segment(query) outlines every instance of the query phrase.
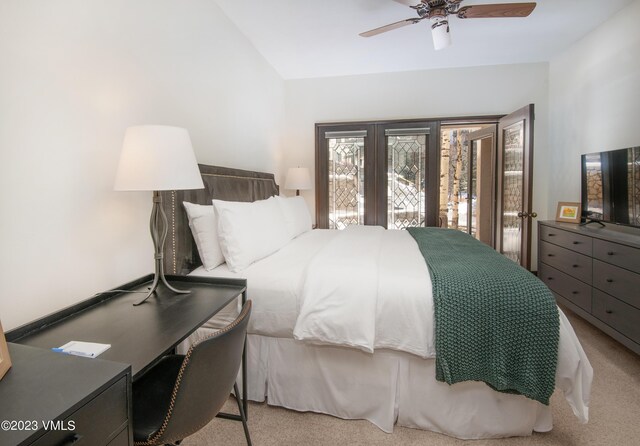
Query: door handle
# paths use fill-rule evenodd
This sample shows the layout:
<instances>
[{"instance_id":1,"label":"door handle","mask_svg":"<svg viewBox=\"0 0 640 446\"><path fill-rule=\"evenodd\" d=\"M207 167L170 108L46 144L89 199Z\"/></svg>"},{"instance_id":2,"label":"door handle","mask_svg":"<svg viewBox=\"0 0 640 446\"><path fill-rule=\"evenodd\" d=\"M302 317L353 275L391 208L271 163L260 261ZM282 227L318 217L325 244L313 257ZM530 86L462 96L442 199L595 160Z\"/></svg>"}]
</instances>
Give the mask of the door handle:
<instances>
[{"instance_id":1,"label":"door handle","mask_svg":"<svg viewBox=\"0 0 640 446\"><path fill-rule=\"evenodd\" d=\"M527 211L522 211L517 213L517 217L520 218L529 218L527 217L535 218L537 217L537 213L535 212L528 213Z\"/></svg>"}]
</instances>

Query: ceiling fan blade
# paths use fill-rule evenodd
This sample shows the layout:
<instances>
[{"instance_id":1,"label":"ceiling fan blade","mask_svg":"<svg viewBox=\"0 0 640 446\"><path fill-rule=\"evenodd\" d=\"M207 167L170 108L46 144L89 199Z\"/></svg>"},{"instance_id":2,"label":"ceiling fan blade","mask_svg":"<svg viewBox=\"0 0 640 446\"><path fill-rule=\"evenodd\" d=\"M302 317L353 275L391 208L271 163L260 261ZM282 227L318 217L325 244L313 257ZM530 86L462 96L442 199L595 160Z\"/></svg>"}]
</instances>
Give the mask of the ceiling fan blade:
<instances>
[{"instance_id":1,"label":"ceiling fan blade","mask_svg":"<svg viewBox=\"0 0 640 446\"><path fill-rule=\"evenodd\" d=\"M370 37L402 27L420 22L424 18L411 18L397 22L380 27L358 34L363 37Z\"/></svg>"},{"instance_id":2,"label":"ceiling fan blade","mask_svg":"<svg viewBox=\"0 0 640 446\"><path fill-rule=\"evenodd\" d=\"M513 17L527 17L533 11L536 6L536 2L531 2L527 3L515 3L499 4L477 5L468 6L460 8L457 13L457 16L462 19L471 18L490 18Z\"/></svg>"},{"instance_id":3,"label":"ceiling fan blade","mask_svg":"<svg viewBox=\"0 0 640 446\"><path fill-rule=\"evenodd\" d=\"M418 0L393 0L395 1L402 4L410 7L420 3L422 1Z\"/></svg>"}]
</instances>

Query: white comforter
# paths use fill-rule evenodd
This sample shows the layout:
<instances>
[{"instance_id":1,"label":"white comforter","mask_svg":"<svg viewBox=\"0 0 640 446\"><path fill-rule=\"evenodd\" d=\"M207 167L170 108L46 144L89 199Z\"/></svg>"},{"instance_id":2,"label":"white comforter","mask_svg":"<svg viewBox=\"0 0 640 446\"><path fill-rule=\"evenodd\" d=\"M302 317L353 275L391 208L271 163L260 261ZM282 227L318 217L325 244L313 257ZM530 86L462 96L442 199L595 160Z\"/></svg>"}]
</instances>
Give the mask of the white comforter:
<instances>
[{"instance_id":1,"label":"white comforter","mask_svg":"<svg viewBox=\"0 0 640 446\"><path fill-rule=\"evenodd\" d=\"M341 232L319 252L313 258L309 264L301 293L298 298L300 311L293 334L295 339L313 343L352 346L371 353L379 347L405 351L425 358L435 356L433 321L433 300L431 292L431 280L427 266L412 237L406 231L387 231L380 227L370 226L352 226Z\"/></svg>"},{"instance_id":2,"label":"white comforter","mask_svg":"<svg viewBox=\"0 0 640 446\"><path fill-rule=\"evenodd\" d=\"M291 337L307 343L339 345L357 348L369 352L383 348L404 351L425 358L435 358L433 301L429 271L412 237L405 231L393 231L371 226L353 226L344 231L312 231L301 236L275 254L254 264L239 274L231 273L223 266L211 271L197 270L192 274L248 278L249 297L255 302L249 332L270 336ZM556 384L564 393L576 416L583 422L588 421L588 405L593 370L566 316L560 311L560 338Z\"/></svg>"}]
</instances>

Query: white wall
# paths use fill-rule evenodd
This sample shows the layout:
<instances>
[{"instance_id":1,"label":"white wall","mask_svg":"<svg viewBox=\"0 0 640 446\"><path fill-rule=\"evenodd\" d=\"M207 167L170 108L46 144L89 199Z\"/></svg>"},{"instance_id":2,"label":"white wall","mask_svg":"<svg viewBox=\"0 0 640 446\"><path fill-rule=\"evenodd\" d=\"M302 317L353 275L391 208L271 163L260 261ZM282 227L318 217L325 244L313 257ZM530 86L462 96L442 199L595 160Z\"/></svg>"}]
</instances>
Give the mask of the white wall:
<instances>
[{"instance_id":1,"label":"white wall","mask_svg":"<svg viewBox=\"0 0 640 446\"><path fill-rule=\"evenodd\" d=\"M286 81L286 124L283 160L281 170L298 165L310 167L313 175L315 146L314 137L314 124L320 122L354 121L362 120L448 117L507 114L533 102L536 106L534 165L533 209L538 212L540 218L547 218L548 177L547 172L548 142L548 65L544 63L534 64L504 65L422 71ZM311 210L315 209L314 191L301 192L307 201ZM533 262L535 266L535 242Z\"/></svg>"},{"instance_id":2,"label":"white wall","mask_svg":"<svg viewBox=\"0 0 640 446\"><path fill-rule=\"evenodd\" d=\"M124 130L128 125L149 123L185 126L189 128L199 162L275 172L283 185L285 168L299 165L314 168L314 126L315 122L416 118L507 113L529 103L536 103L534 185L534 208L542 218L552 218L556 202L579 200L579 154L640 144L640 103L637 99L640 82L640 31L640 0L631 5L549 63L493 66L287 81L283 81L211 0L111 0L107 2L26 0L6 0L0 3L0 198L3 210L0 226L0 317L6 330L152 270L151 249L147 226L150 204L149 193L113 193L112 184ZM314 210L314 192L301 192Z\"/></svg>"},{"instance_id":3,"label":"white wall","mask_svg":"<svg viewBox=\"0 0 640 446\"><path fill-rule=\"evenodd\" d=\"M554 213L557 201L580 201L580 178L581 174L580 155L586 153L611 150L640 145L640 25L640 0L637 0L610 19L550 62L550 144L548 164L549 172L549 212Z\"/></svg>"},{"instance_id":4,"label":"white wall","mask_svg":"<svg viewBox=\"0 0 640 446\"><path fill-rule=\"evenodd\" d=\"M151 193L111 191L125 127L136 124L166 124L186 127L190 132L199 162L277 172L284 107L284 82L211 0L128 0L90 1L5 0L0 3L0 201L3 209L0 230L0 318L6 330L152 271L152 247L148 230Z\"/></svg>"}]
</instances>

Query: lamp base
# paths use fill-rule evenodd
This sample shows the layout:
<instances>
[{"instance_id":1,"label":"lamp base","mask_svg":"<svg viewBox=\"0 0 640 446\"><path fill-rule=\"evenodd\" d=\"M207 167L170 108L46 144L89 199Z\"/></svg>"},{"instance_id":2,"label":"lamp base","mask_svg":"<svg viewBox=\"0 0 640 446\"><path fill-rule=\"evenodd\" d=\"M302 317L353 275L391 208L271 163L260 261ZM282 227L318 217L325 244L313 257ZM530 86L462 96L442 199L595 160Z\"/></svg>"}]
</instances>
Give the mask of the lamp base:
<instances>
[{"instance_id":1,"label":"lamp base","mask_svg":"<svg viewBox=\"0 0 640 446\"><path fill-rule=\"evenodd\" d=\"M182 294L186 294L190 293L190 290L183 290L177 289L170 285L162 272L159 275L156 270L153 281L148 293L144 298L137 302L132 305L137 306L145 302L159 287L160 281L169 289L175 293Z\"/></svg>"},{"instance_id":2,"label":"lamp base","mask_svg":"<svg viewBox=\"0 0 640 446\"><path fill-rule=\"evenodd\" d=\"M133 304L135 306L141 305L157 290L161 281L169 290L179 294L187 294L191 291L177 289L169 284L164 274L164 268L163 264L164 254L164 245L168 230L168 221L161 205L162 199L158 191L154 191L153 200L153 206L150 221L150 230L155 252L154 258L155 262L155 273L153 281L148 294L141 300Z\"/></svg>"}]
</instances>

